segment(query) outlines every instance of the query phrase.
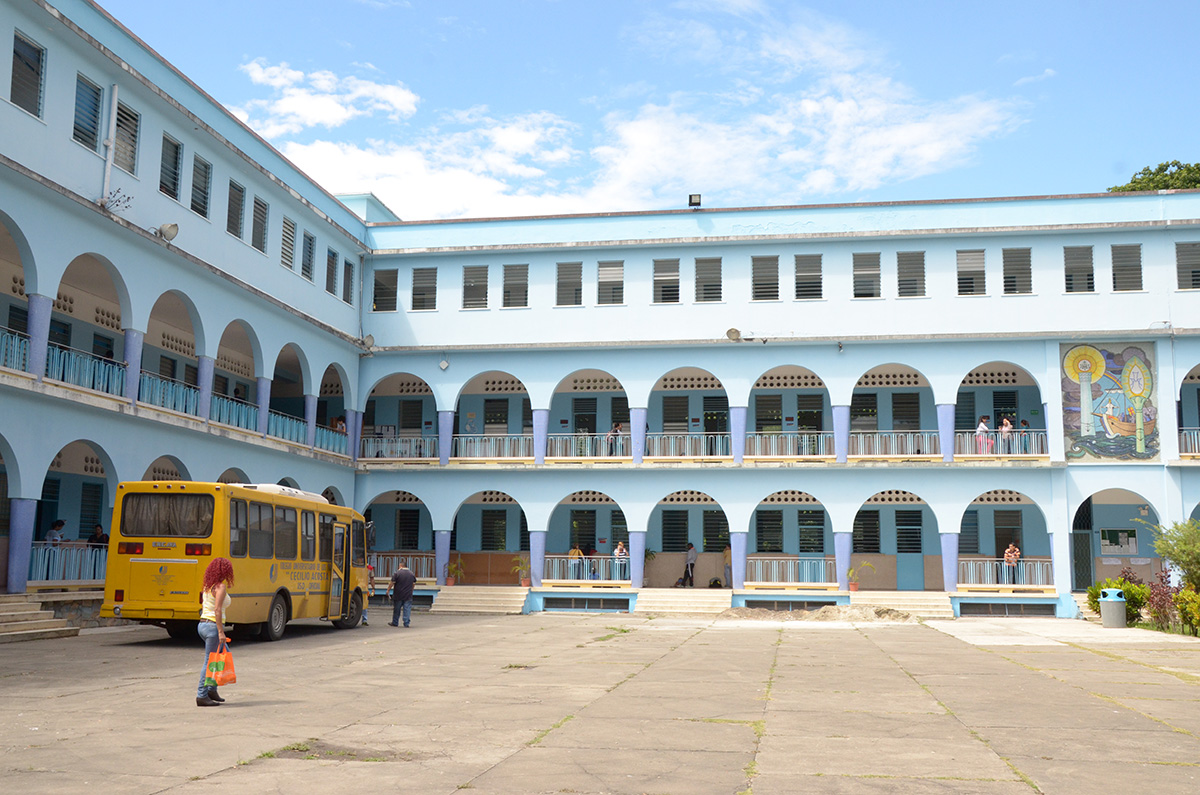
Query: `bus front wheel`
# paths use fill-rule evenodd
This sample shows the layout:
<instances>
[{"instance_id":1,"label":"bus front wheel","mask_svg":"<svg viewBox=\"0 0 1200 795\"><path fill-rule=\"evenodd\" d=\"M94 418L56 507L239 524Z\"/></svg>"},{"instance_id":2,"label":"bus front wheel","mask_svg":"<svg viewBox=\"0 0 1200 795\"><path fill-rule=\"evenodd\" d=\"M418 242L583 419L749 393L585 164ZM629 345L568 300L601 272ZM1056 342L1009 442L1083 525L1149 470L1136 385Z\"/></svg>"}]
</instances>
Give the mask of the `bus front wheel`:
<instances>
[{"instance_id":1,"label":"bus front wheel","mask_svg":"<svg viewBox=\"0 0 1200 795\"><path fill-rule=\"evenodd\" d=\"M268 615L268 619L264 626L264 637L270 641L277 641L283 637L287 621L287 606L283 597L277 594L272 601Z\"/></svg>"},{"instance_id":2,"label":"bus front wheel","mask_svg":"<svg viewBox=\"0 0 1200 795\"><path fill-rule=\"evenodd\" d=\"M362 616L363 607L362 596L358 593L354 593L350 600L348 612L345 618L336 620L332 623L339 629L348 629L357 626Z\"/></svg>"}]
</instances>

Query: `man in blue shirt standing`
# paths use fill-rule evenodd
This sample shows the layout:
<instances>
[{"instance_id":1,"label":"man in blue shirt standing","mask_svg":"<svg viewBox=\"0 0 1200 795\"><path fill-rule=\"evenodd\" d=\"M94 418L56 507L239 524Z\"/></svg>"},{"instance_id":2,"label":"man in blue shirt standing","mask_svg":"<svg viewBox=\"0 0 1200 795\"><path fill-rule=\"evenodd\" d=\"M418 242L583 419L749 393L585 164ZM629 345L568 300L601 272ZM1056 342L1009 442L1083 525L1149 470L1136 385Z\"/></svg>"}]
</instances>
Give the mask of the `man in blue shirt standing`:
<instances>
[{"instance_id":1,"label":"man in blue shirt standing","mask_svg":"<svg viewBox=\"0 0 1200 795\"><path fill-rule=\"evenodd\" d=\"M403 626L409 628L414 587L416 580L414 573L401 562L398 569L392 576L387 589L387 595L393 598L393 620L388 624L394 627L398 626L402 613Z\"/></svg>"}]
</instances>

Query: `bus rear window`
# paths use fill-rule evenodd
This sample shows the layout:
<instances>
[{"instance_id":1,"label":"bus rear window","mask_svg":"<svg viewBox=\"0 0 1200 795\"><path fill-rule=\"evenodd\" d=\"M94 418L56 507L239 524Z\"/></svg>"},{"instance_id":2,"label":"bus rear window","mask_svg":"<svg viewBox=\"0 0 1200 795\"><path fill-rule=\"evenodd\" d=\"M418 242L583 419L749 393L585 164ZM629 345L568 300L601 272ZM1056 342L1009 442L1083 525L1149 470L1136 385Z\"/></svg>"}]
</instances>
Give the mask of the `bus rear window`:
<instances>
[{"instance_id":1,"label":"bus rear window","mask_svg":"<svg viewBox=\"0 0 1200 795\"><path fill-rule=\"evenodd\" d=\"M181 537L196 538L207 537L212 534L215 501L213 495L197 494L154 494L132 493L125 495L122 503L121 522L121 534L126 537Z\"/></svg>"}]
</instances>

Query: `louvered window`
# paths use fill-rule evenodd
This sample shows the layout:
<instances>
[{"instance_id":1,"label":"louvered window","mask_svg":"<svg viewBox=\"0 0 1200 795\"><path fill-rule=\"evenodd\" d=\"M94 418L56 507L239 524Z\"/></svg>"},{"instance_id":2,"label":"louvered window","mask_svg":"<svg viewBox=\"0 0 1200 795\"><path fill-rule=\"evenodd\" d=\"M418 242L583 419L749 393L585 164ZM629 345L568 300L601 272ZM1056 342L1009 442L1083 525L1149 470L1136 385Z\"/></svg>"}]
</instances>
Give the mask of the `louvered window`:
<instances>
[{"instance_id":1,"label":"louvered window","mask_svg":"<svg viewBox=\"0 0 1200 795\"><path fill-rule=\"evenodd\" d=\"M337 295L337 285L339 257L338 252L332 249L327 249L327 262L325 291L330 294Z\"/></svg>"},{"instance_id":2,"label":"louvered window","mask_svg":"<svg viewBox=\"0 0 1200 795\"><path fill-rule=\"evenodd\" d=\"M757 394L755 398L755 429L756 433L779 432L782 428L782 395Z\"/></svg>"},{"instance_id":3,"label":"louvered window","mask_svg":"<svg viewBox=\"0 0 1200 795\"><path fill-rule=\"evenodd\" d=\"M679 259L665 259L663 260L654 260L653 265L654 280L653 291L653 303L678 303L680 299L679 286Z\"/></svg>"},{"instance_id":4,"label":"louvered window","mask_svg":"<svg viewBox=\"0 0 1200 795\"><path fill-rule=\"evenodd\" d=\"M228 395L229 387L229 381L227 376L221 375L214 375L213 380L213 394L224 396Z\"/></svg>"},{"instance_id":5,"label":"louvered window","mask_svg":"<svg viewBox=\"0 0 1200 795\"><path fill-rule=\"evenodd\" d=\"M557 275L556 306L582 306L582 263L557 263Z\"/></svg>"},{"instance_id":6,"label":"louvered window","mask_svg":"<svg viewBox=\"0 0 1200 795\"><path fill-rule=\"evenodd\" d=\"M612 511L610 519L610 540L613 546L620 541L628 546L629 542L629 534L626 517L618 507Z\"/></svg>"},{"instance_id":7,"label":"louvered window","mask_svg":"<svg viewBox=\"0 0 1200 795\"><path fill-rule=\"evenodd\" d=\"M817 254L813 255L795 255L795 299L819 299L823 297L822 282L822 255Z\"/></svg>"},{"instance_id":8,"label":"louvered window","mask_svg":"<svg viewBox=\"0 0 1200 795\"><path fill-rule=\"evenodd\" d=\"M532 434L532 406L529 397L522 398L522 433L528 434Z\"/></svg>"},{"instance_id":9,"label":"louvered window","mask_svg":"<svg viewBox=\"0 0 1200 795\"><path fill-rule=\"evenodd\" d=\"M779 553L783 551L783 512L779 510L758 510L755 514L755 522L756 538L755 551L759 553Z\"/></svg>"},{"instance_id":10,"label":"louvered window","mask_svg":"<svg viewBox=\"0 0 1200 795\"><path fill-rule=\"evenodd\" d=\"M601 305L618 305L623 304L623 262L619 261L598 262L598 285L597 302Z\"/></svg>"},{"instance_id":11,"label":"louvered window","mask_svg":"<svg viewBox=\"0 0 1200 795\"><path fill-rule=\"evenodd\" d=\"M1142 282L1141 245L1112 245L1113 291L1139 291L1143 289Z\"/></svg>"},{"instance_id":12,"label":"louvered window","mask_svg":"<svg viewBox=\"0 0 1200 795\"><path fill-rule=\"evenodd\" d=\"M993 392L993 411L991 420L994 427L999 428L1001 420L1005 417L1009 418L1013 425L1017 425L1017 392L1013 390L998 390Z\"/></svg>"},{"instance_id":13,"label":"louvered window","mask_svg":"<svg viewBox=\"0 0 1200 795\"><path fill-rule=\"evenodd\" d=\"M93 334L92 354L106 359L110 359L114 358L115 348L114 338L105 335Z\"/></svg>"},{"instance_id":14,"label":"louvered window","mask_svg":"<svg viewBox=\"0 0 1200 795\"><path fill-rule=\"evenodd\" d=\"M1192 243L1176 243L1177 275L1179 289L1200 289L1200 243L1190 242Z\"/></svg>"},{"instance_id":15,"label":"louvered window","mask_svg":"<svg viewBox=\"0 0 1200 795\"><path fill-rule=\"evenodd\" d=\"M975 394L971 391L960 390L957 395L955 414L955 430L965 432L972 431L976 428L977 420L975 413Z\"/></svg>"},{"instance_id":16,"label":"louvered window","mask_svg":"<svg viewBox=\"0 0 1200 795\"><path fill-rule=\"evenodd\" d=\"M1093 248L1089 246L1066 246L1064 250L1065 291L1069 293L1090 293L1094 291Z\"/></svg>"},{"instance_id":17,"label":"louvered window","mask_svg":"<svg viewBox=\"0 0 1200 795\"><path fill-rule=\"evenodd\" d=\"M412 272L412 301L411 306L412 310L435 310L437 306L437 268L415 268Z\"/></svg>"},{"instance_id":18,"label":"louvered window","mask_svg":"<svg viewBox=\"0 0 1200 795\"><path fill-rule=\"evenodd\" d=\"M1028 294L1032 292L1031 260L1031 250L1027 248L1018 248L1016 249L1003 249L1002 253L1003 267L1003 282L1005 294Z\"/></svg>"},{"instance_id":19,"label":"louvered window","mask_svg":"<svg viewBox=\"0 0 1200 795\"><path fill-rule=\"evenodd\" d=\"M695 263L695 302L722 302L722 260L718 258L696 258Z\"/></svg>"},{"instance_id":20,"label":"louvered window","mask_svg":"<svg viewBox=\"0 0 1200 795\"><path fill-rule=\"evenodd\" d=\"M73 131L73 139L93 151L97 150L99 143L99 132L102 102L102 90L81 75L77 75Z\"/></svg>"},{"instance_id":21,"label":"louvered window","mask_svg":"<svg viewBox=\"0 0 1200 795\"><path fill-rule=\"evenodd\" d=\"M205 218L209 217L211 181L212 168L210 164L197 156L193 162L193 174L191 192L191 210Z\"/></svg>"},{"instance_id":22,"label":"louvered window","mask_svg":"<svg viewBox=\"0 0 1200 795\"><path fill-rule=\"evenodd\" d=\"M779 299L778 256L752 257L752 300L759 301L771 301Z\"/></svg>"},{"instance_id":23,"label":"louvered window","mask_svg":"<svg viewBox=\"0 0 1200 795\"><path fill-rule=\"evenodd\" d=\"M282 221L281 251L280 260L281 265L289 269L293 269L295 261L295 242L296 226L293 220L285 216Z\"/></svg>"},{"instance_id":24,"label":"louvered window","mask_svg":"<svg viewBox=\"0 0 1200 795\"><path fill-rule=\"evenodd\" d=\"M180 182L182 163L182 146L176 141L164 134L162 140L162 145L160 169L160 192L178 201L180 193Z\"/></svg>"},{"instance_id":25,"label":"louvered window","mask_svg":"<svg viewBox=\"0 0 1200 795\"><path fill-rule=\"evenodd\" d=\"M852 553L870 553L880 553L880 515L878 510L860 510L854 519L852 535Z\"/></svg>"},{"instance_id":26,"label":"louvered window","mask_svg":"<svg viewBox=\"0 0 1200 795\"><path fill-rule=\"evenodd\" d=\"M503 266L503 307L509 308L528 307L528 264L512 264Z\"/></svg>"},{"instance_id":27,"label":"louvered window","mask_svg":"<svg viewBox=\"0 0 1200 795\"><path fill-rule=\"evenodd\" d=\"M131 174L136 173L138 140L140 123L139 115L122 103L118 102L113 161L116 166Z\"/></svg>"},{"instance_id":28,"label":"louvered window","mask_svg":"<svg viewBox=\"0 0 1200 795\"><path fill-rule=\"evenodd\" d=\"M502 551L506 549L507 543L507 510L482 510L481 515L481 550L486 551Z\"/></svg>"},{"instance_id":29,"label":"louvered window","mask_svg":"<svg viewBox=\"0 0 1200 795\"><path fill-rule=\"evenodd\" d=\"M881 296L880 273L880 253L854 253L853 258L853 294L855 298L872 298Z\"/></svg>"},{"instance_id":30,"label":"louvered window","mask_svg":"<svg viewBox=\"0 0 1200 795\"><path fill-rule=\"evenodd\" d=\"M724 395L717 396L704 396L702 402L704 427L704 431L708 433L724 433L728 431L728 398Z\"/></svg>"},{"instance_id":31,"label":"louvered window","mask_svg":"<svg viewBox=\"0 0 1200 795\"><path fill-rule=\"evenodd\" d=\"M184 368L184 383L189 386L196 387L198 386L198 368L194 365L185 363Z\"/></svg>"},{"instance_id":32,"label":"louvered window","mask_svg":"<svg viewBox=\"0 0 1200 795\"><path fill-rule=\"evenodd\" d=\"M487 308L488 304L488 266L463 266L463 289L462 308L466 309Z\"/></svg>"},{"instance_id":33,"label":"louvered window","mask_svg":"<svg viewBox=\"0 0 1200 795\"><path fill-rule=\"evenodd\" d=\"M399 401L399 429L402 434L408 436L421 434L423 418L423 401L419 399Z\"/></svg>"},{"instance_id":34,"label":"louvered window","mask_svg":"<svg viewBox=\"0 0 1200 795\"><path fill-rule=\"evenodd\" d=\"M662 552L684 552L687 548L689 531L688 524L688 510L662 510Z\"/></svg>"},{"instance_id":35,"label":"louvered window","mask_svg":"<svg viewBox=\"0 0 1200 795\"><path fill-rule=\"evenodd\" d=\"M315 265L315 248L316 244L315 237L308 232L304 232L302 237L301 268L301 277L313 282Z\"/></svg>"},{"instance_id":36,"label":"louvered window","mask_svg":"<svg viewBox=\"0 0 1200 795\"><path fill-rule=\"evenodd\" d=\"M921 251L914 252L897 252L897 276L898 296L903 297L923 297L925 293L925 252Z\"/></svg>"},{"instance_id":37,"label":"louvered window","mask_svg":"<svg viewBox=\"0 0 1200 795\"><path fill-rule=\"evenodd\" d=\"M797 429L803 431L823 431L823 411L824 397L819 394L797 394Z\"/></svg>"},{"instance_id":38,"label":"louvered window","mask_svg":"<svg viewBox=\"0 0 1200 795\"><path fill-rule=\"evenodd\" d=\"M395 530L394 549L401 550L417 550L419 546L419 522L420 512L416 509L397 509L395 516Z\"/></svg>"},{"instance_id":39,"label":"louvered window","mask_svg":"<svg viewBox=\"0 0 1200 795\"><path fill-rule=\"evenodd\" d=\"M170 380L175 379L176 367L176 360L165 356L160 356L159 367L159 375L163 378Z\"/></svg>"},{"instance_id":40,"label":"louvered window","mask_svg":"<svg viewBox=\"0 0 1200 795\"><path fill-rule=\"evenodd\" d=\"M344 303L353 305L353 296L355 283L355 267L352 259L344 258L342 265L342 299Z\"/></svg>"},{"instance_id":41,"label":"louvered window","mask_svg":"<svg viewBox=\"0 0 1200 795\"><path fill-rule=\"evenodd\" d=\"M20 306L11 303L8 308L8 315L7 326L9 330L22 334L28 334L28 311L24 305Z\"/></svg>"},{"instance_id":42,"label":"louvered window","mask_svg":"<svg viewBox=\"0 0 1200 795\"><path fill-rule=\"evenodd\" d=\"M252 222L251 243L254 248L265 253L266 245L269 206L264 200L256 196L253 201L252 210Z\"/></svg>"},{"instance_id":43,"label":"louvered window","mask_svg":"<svg viewBox=\"0 0 1200 795\"><path fill-rule=\"evenodd\" d=\"M957 282L959 295L986 295L985 268L985 258L983 250L959 250L957 254Z\"/></svg>"},{"instance_id":44,"label":"louvered window","mask_svg":"<svg viewBox=\"0 0 1200 795\"><path fill-rule=\"evenodd\" d=\"M802 554L824 554L824 536L825 514L823 510L808 510L802 509L797 512L797 521L799 532L799 545L798 552Z\"/></svg>"},{"instance_id":45,"label":"louvered window","mask_svg":"<svg viewBox=\"0 0 1200 795\"><path fill-rule=\"evenodd\" d=\"M509 419L509 402L507 398L494 398L484 400L484 434L489 435L507 435Z\"/></svg>"},{"instance_id":46,"label":"louvered window","mask_svg":"<svg viewBox=\"0 0 1200 795\"><path fill-rule=\"evenodd\" d=\"M572 546L578 545L582 551L587 552L596 548L596 510L571 510L570 515L571 526L570 541Z\"/></svg>"},{"instance_id":47,"label":"louvered window","mask_svg":"<svg viewBox=\"0 0 1200 795\"><path fill-rule=\"evenodd\" d=\"M689 400L687 396L669 395L663 395L663 433L688 433Z\"/></svg>"},{"instance_id":48,"label":"louvered window","mask_svg":"<svg viewBox=\"0 0 1200 795\"><path fill-rule=\"evenodd\" d=\"M897 510L895 515L897 538L897 553L922 553L922 510Z\"/></svg>"},{"instance_id":49,"label":"louvered window","mask_svg":"<svg viewBox=\"0 0 1200 795\"><path fill-rule=\"evenodd\" d=\"M230 180L228 194L227 223L227 232L241 240L244 230L244 216L245 188Z\"/></svg>"},{"instance_id":50,"label":"louvered window","mask_svg":"<svg viewBox=\"0 0 1200 795\"><path fill-rule=\"evenodd\" d=\"M102 523L102 518L105 514L104 507L105 486L101 483L81 483L79 526L81 535L86 530L89 534L94 526Z\"/></svg>"},{"instance_id":51,"label":"louvered window","mask_svg":"<svg viewBox=\"0 0 1200 795\"><path fill-rule=\"evenodd\" d=\"M892 428L896 431L921 431L920 418L920 401L918 393L905 393L892 393Z\"/></svg>"},{"instance_id":52,"label":"louvered window","mask_svg":"<svg viewBox=\"0 0 1200 795\"><path fill-rule=\"evenodd\" d=\"M17 32L14 36L10 98L12 103L34 115L40 117L42 108L43 78L45 50Z\"/></svg>"},{"instance_id":53,"label":"louvered window","mask_svg":"<svg viewBox=\"0 0 1200 795\"><path fill-rule=\"evenodd\" d=\"M993 517L995 533L996 549L999 555L1011 543L1020 548L1022 544L1022 512L1018 510L996 510Z\"/></svg>"},{"instance_id":54,"label":"louvered window","mask_svg":"<svg viewBox=\"0 0 1200 795\"><path fill-rule=\"evenodd\" d=\"M621 423L624 429L628 430L630 419L630 413L627 396L614 396L611 400L611 418L613 423Z\"/></svg>"},{"instance_id":55,"label":"louvered window","mask_svg":"<svg viewBox=\"0 0 1200 795\"><path fill-rule=\"evenodd\" d=\"M858 432L872 432L878 429L877 403L877 395L873 393L864 393L856 392L852 395L850 411L850 430Z\"/></svg>"},{"instance_id":56,"label":"louvered window","mask_svg":"<svg viewBox=\"0 0 1200 795\"><path fill-rule=\"evenodd\" d=\"M574 433L596 433L597 398L572 398L572 413Z\"/></svg>"},{"instance_id":57,"label":"louvered window","mask_svg":"<svg viewBox=\"0 0 1200 795\"><path fill-rule=\"evenodd\" d=\"M530 545L530 536L527 518L523 509L520 513L519 538L519 551L524 552L529 552L531 548Z\"/></svg>"},{"instance_id":58,"label":"louvered window","mask_svg":"<svg viewBox=\"0 0 1200 795\"><path fill-rule=\"evenodd\" d=\"M960 529L958 551L960 555L979 555L979 520L978 511L973 509L965 511L960 523Z\"/></svg>"},{"instance_id":59,"label":"louvered window","mask_svg":"<svg viewBox=\"0 0 1200 795\"><path fill-rule=\"evenodd\" d=\"M702 518L702 528L703 536L702 551L713 552L723 551L725 546L729 543L729 533L727 517L722 510L704 510Z\"/></svg>"}]
</instances>

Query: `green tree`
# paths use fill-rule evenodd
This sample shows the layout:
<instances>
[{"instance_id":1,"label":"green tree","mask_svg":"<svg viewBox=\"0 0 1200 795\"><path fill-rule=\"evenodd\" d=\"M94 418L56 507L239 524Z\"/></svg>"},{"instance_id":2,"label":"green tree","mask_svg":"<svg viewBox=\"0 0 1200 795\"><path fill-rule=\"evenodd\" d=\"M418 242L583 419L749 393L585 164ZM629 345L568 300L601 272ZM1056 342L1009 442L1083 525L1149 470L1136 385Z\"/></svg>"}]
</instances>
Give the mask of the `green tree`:
<instances>
[{"instance_id":1,"label":"green tree","mask_svg":"<svg viewBox=\"0 0 1200 795\"><path fill-rule=\"evenodd\" d=\"M1200 590L1200 521L1192 519L1186 522L1177 522L1165 527L1159 526L1154 528L1155 539L1154 547L1159 556L1173 564L1181 570L1184 582L1191 585L1193 589Z\"/></svg>"},{"instance_id":2,"label":"green tree","mask_svg":"<svg viewBox=\"0 0 1200 795\"><path fill-rule=\"evenodd\" d=\"M1134 175L1129 183L1108 188L1108 192L1122 192L1167 190L1200 188L1200 163L1188 164L1177 161L1170 161L1158 164L1155 168L1146 167Z\"/></svg>"}]
</instances>

